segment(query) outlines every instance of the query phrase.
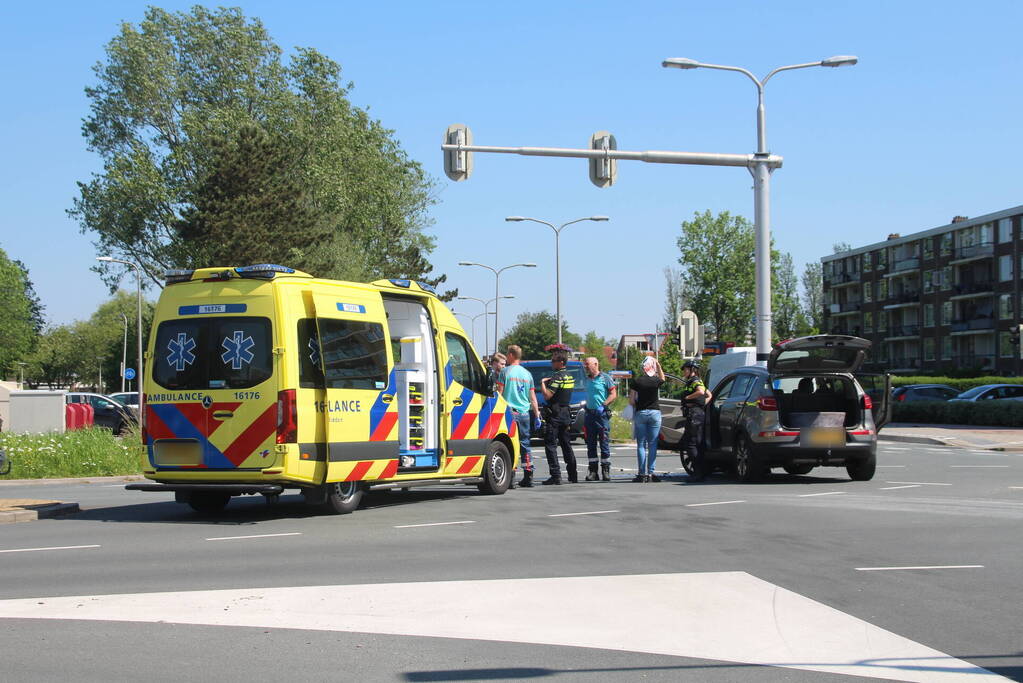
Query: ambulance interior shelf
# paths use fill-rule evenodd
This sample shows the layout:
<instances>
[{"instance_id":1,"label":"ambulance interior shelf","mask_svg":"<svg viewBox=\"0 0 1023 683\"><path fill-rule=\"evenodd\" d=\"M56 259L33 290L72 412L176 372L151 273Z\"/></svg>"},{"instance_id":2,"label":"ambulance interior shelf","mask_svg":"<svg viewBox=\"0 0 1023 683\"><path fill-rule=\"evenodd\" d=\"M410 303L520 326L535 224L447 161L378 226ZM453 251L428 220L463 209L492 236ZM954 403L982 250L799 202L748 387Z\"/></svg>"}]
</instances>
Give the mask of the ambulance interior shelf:
<instances>
[{"instance_id":1,"label":"ambulance interior shelf","mask_svg":"<svg viewBox=\"0 0 1023 683\"><path fill-rule=\"evenodd\" d=\"M438 446L437 382L436 359L431 328L426 310L420 303L403 300L385 299L389 329L393 339L400 342L400 361L395 366L396 397L398 401L399 472L435 470L440 467L440 452Z\"/></svg>"}]
</instances>

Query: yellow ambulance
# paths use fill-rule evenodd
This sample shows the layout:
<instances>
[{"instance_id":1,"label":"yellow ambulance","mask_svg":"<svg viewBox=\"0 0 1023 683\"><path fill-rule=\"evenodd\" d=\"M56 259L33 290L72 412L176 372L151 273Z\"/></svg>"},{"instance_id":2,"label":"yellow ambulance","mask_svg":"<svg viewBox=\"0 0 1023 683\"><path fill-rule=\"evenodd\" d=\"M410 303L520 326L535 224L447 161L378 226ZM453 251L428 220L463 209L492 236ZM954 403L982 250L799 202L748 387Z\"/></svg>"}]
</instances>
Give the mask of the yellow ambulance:
<instances>
[{"instance_id":1,"label":"yellow ambulance","mask_svg":"<svg viewBox=\"0 0 1023 683\"><path fill-rule=\"evenodd\" d=\"M515 421L503 398L492 395L492 382L452 312L426 287L411 280L393 279L364 284L320 279L284 266L264 264L169 272L155 315L146 355L143 439L147 448L144 476L152 482L127 485L132 490L175 492L176 500L206 514L222 510L234 495L263 494L272 502L286 489L299 489L307 501L336 514L354 511L367 489L456 483L475 484L485 493L502 494L512 482L519 455Z\"/></svg>"}]
</instances>

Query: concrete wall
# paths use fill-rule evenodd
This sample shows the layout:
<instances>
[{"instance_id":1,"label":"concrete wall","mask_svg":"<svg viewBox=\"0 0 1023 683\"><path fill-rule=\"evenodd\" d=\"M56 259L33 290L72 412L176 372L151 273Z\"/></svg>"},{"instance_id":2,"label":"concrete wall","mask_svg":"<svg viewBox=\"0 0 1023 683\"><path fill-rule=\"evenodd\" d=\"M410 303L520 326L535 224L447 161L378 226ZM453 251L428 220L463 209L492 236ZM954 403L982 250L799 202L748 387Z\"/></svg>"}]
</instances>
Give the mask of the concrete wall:
<instances>
[{"instance_id":1,"label":"concrete wall","mask_svg":"<svg viewBox=\"0 0 1023 683\"><path fill-rule=\"evenodd\" d=\"M7 430L9 425L10 413L9 409L10 403L9 395L13 391L17 390L20 386L15 382L0 382L0 431Z\"/></svg>"}]
</instances>

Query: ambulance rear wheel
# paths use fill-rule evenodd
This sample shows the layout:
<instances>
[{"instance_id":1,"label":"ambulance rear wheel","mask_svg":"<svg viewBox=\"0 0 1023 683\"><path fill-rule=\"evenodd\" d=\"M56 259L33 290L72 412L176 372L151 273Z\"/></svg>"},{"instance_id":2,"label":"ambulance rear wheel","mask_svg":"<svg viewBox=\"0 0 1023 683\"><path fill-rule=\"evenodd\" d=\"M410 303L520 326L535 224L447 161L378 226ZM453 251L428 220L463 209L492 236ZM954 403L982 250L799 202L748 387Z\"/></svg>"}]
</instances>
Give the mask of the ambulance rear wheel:
<instances>
[{"instance_id":1,"label":"ambulance rear wheel","mask_svg":"<svg viewBox=\"0 0 1023 683\"><path fill-rule=\"evenodd\" d=\"M221 512L226 507L232 496L228 493L192 491L188 497L187 503L191 508L197 512L207 514L213 514Z\"/></svg>"},{"instance_id":2,"label":"ambulance rear wheel","mask_svg":"<svg viewBox=\"0 0 1023 683\"><path fill-rule=\"evenodd\" d=\"M357 510L363 495L363 490L361 482L347 481L331 483L326 485L326 498L324 507L327 512L333 514L347 514Z\"/></svg>"},{"instance_id":3,"label":"ambulance rear wheel","mask_svg":"<svg viewBox=\"0 0 1023 683\"><path fill-rule=\"evenodd\" d=\"M499 441L494 441L489 444L486 452L483 473L484 482L478 485L479 491L489 494L502 494L510 487L511 479L514 474L511 468L511 457L505 445Z\"/></svg>"}]
</instances>

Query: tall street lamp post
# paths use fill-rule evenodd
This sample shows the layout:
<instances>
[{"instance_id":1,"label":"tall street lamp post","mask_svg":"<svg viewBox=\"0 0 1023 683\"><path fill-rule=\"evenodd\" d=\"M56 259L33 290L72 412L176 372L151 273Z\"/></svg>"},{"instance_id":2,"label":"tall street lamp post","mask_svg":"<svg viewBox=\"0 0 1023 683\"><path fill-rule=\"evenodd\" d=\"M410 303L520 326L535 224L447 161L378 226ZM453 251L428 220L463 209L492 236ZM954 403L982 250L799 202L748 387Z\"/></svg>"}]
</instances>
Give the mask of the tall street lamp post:
<instances>
[{"instance_id":1,"label":"tall street lamp post","mask_svg":"<svg viewBox=\"0 0 1023 683\"><path fill-rule=\"evenodd\" d=\"M489 305L492 303L496 303L497 298L486 300L474 297L460 296L456 299L463 300L470 300L482 303L484 312L479 315L492 314L496 314L489 311ZM489 327L484 320L485 338L485 345L483 355L486 355L489 348ZM516 297L513 295L499 296L500 299L512 299Z\"/></svg>"},{"instance_id":2,"label":"tall street lamp post","mask_svg":"<svg viewBox=\"0 0 1023 683\"><path fill-rule=\"evenodd\" d=\"M462 317L470 320L470 334L473 344L476 345L475 332L475 324L477 319L486 315L493 315L493 312L478 314L474 316L469 315L469 314L453 312L456 317Z\"/></svg>"},{"instance_id":3,"label":"tall street lamp post","mask_svg":"<svg viewBox=\"0 0 1023 683\"><path fill-rule=\"evenodd\" d=\"M756 336L757 360L767 361L771 349L772 317L771 303L770 222L769 183L771 170L767 148L764 97L764 88L771 77L779 72L819 66L834 67L857 64L858 58L854 56L834 56L820 61L778 67L759 80L749 71L739 67L709 64L686 58L670 58L662 62L662 67L685 69L704 68L739 72L748 77L756 86L758 95L757 118L757 150L752 173L754 178L755 267L756 297Z\"/></svg>"},{"instance_id":4,"label":"tall street lamp post","mask_svg":"<svg viewBox=\"0 0 1023 683\"><path fill-rule=\"evenodd\" d=\"M121 375L121 393L125 392L125 381L126 357L126 350L128 326L127 316L121 312L124 328L124 332L122 352Z\"/></svg>"},{"instance_id":5,"label":"tall street lamp post","mask_svg":"<svg viewBox=\"0 0 1023 683\"><path fill-rule=\"evenodd\" d=\"M569 225L583 221L608 221L610 217L604 216L594 216L579 218L557 226L549 222L535 218L518 216L509 216L504 220L512 222L527 221L534 222L546 225L552 229L555 233L556 255L556 297L557 325L557 341L559 345L562 343L562 332L560 298L560 234L563 229Z\"/></svg>"},{"instance_id":6,"label":"tall street lamp post","mask_svg":"<svg viewBox=\"0 0 1023 683\"><path fill-rule=\"evenodd\" d=\"M135 263L106 256L100 256L95 260L106 262L118 263L129 266L135 270L137 281L137 343L138 347L137 360L137 387L139 391L139 412L138 416L140 431L143 427L145 410L142 403L143 371L142 323L142 277L141 268Z\"/></svg>"},{"instance_id":7,"label":"tall street lamp post","mask_svg":"<svg viewBox=\"0 0 1023 683\"><path fill-rule=\"evenodd\" d=\"M496 269L488 265L476 262L460 261L457 265L464 266L478 266L489 270L495 274L495 310L494 308L495 324L494 352L498 352L499 330L499 322L498 318L499 306L499 277L502 272L511 268L518 267L536 268L536 263L519 263L506 266L499 269Z\"/></svg>"}]
</instances>

